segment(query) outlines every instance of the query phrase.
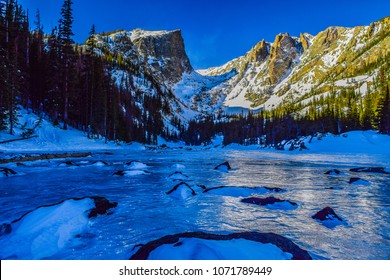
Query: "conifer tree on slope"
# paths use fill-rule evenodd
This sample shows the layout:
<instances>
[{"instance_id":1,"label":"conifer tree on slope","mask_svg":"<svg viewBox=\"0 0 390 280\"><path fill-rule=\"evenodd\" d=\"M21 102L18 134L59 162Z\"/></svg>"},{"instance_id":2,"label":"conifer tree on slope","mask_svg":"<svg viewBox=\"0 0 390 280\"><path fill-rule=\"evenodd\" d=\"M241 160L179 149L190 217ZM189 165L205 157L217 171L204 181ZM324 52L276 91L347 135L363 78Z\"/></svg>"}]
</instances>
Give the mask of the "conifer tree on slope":
<instances>
[{"instance_id":1,"label":"conifer tree on slope","mask_svg":"<svg viewBox=\"0 0 390 280\"><path fill-rule=\"evenodd\" d=\"M63 92L64 106L63 117L64 125L63 129L67 129L68 123L68 119L69 101L72 81L71 76L74 57L73 42L72 36L74 35L72 29L73 22L72 7L73 3L72 0L65 0L62 7L61 12L62 17L59 21L59 38L61 46L61 51L63 82L62 90Z\"/></svg>"}]
</instances>

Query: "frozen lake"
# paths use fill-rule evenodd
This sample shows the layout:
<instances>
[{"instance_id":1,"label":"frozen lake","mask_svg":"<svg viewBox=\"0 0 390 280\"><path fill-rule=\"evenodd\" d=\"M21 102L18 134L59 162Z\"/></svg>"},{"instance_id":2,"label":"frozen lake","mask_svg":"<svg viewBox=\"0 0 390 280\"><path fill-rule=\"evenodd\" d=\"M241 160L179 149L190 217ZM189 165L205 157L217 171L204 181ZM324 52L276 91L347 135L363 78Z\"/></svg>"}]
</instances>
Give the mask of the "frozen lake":
<instances>
[{"instance_id":1,"label":"frozen lake","mask_svg":"<svg viewBox=\"0 0 390 280\"><path fill-rule=\"evenodd\" d=\"M228 149L195 150L177 149L158 149L141 151L126 151L94 152L92 157L72 160L81 166L68 166L62 163L68 160L60 160L29 162L24 167L13 164L1 165L18 171L18 176L0 178L0 224L8 223L39 206L51 204L73 197L102 196L119 203L111 215L98 217L92 220L81 237L68 242L64 248L49 258L55 259L128 259L134 252L133 247L167 235L190 231L200 231L223 234L246 231L272 232L288 238L310 253L313 258L340 259L390 259L390 175L371 173L353 173L348 170L355 167L378 166L389 167L389 156L359 154L323 154L258 151L247 151ZM277 193L269 192L258 196L263 197L271 195L297 203L298 207L291 209L275 209L241 202L242 197L223 195L210 192L204 194L197 190L197 195L185 199L165 194L179 182L168 177L176 171L180 171L186 176L185 181L190 185L204 185L208 188L222 186L243 187L278 187L286 191ZM326 206L332 207L346 222L330 229L310 217ZM112 176L115 171L127 169L123 163L136 160L150 166L143 170L151 173L133 172L132 176ZM27 258L22 255L6 256L3 248L27 246L21 243L10 244L3 235L0 239L0 258ZM214 170L215 166L228 160L232 168L228 173ZM352 177L359 177L368 181L370 185L351 185L348 180ZM324 172L336 168L344 173L338 176L325 175ZM97 160L106 161L109 165L90 165Z\"/></svg>"}]
</instances>

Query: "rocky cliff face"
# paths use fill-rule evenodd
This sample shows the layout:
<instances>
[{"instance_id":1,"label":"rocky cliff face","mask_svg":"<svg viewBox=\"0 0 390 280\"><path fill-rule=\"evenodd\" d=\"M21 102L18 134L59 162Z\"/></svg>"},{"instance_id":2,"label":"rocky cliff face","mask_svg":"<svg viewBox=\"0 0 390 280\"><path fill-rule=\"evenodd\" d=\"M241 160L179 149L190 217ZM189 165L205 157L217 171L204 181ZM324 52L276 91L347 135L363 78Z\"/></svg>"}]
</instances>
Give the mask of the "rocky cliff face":
<instances>
[{"instance_id":1,"label":"rocky cliff face","mask_svg":"<svg viewBox=\"0 0 390 280\"><path fill-rule=\"evenodd\" d=\"M152 66L161 73L164 79L172 85L180 81L183 74L186 73L191 73L193 69L185 51L184 41L180 30L168 31L156 31L154 32L137 29L131 32L131 39L134 45L136 46L139 53L145 59L144 61Z\"/></svg>"},{"instance_id":2,"label":"rocky cliff face","mask_svg":"<svg viewBox=\"0 0 390 280\"><path fill-rule=\"evenodd\" d=\"M270 81L272 85L276 84L287 72L289 70L296 65L302 53L302 46L297 40L297 38L293 38L287 33L277 35L271 49L270 57L267 63L269 68L268 70Z\"/></svg>"}]
</instances>

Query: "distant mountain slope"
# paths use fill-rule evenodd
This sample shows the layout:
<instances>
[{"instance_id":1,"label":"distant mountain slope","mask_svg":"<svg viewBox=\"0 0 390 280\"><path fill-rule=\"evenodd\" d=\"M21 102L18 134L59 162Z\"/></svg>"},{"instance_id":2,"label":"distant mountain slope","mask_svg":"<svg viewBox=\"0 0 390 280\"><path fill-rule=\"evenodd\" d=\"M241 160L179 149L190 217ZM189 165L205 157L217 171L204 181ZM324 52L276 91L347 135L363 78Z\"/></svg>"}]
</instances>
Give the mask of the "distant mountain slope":
<instances>
[{"instance_id":1,"label":"distant mountain slope","mask_svg":"<svg viewBox=\"0 0 390 280\"><path fill-rule=\"evenodd\" d=\"M273 44L262 41L255 46L245 55L229 62L222 66L199 71L204 75L220 75L235 69L239 74L228 81L222 91L227 97L223 105L230 107L258 108L263 107L270 109L283 102L291 103L304 101L314 95L329 93L330 89L335 90L342 88L357 87L363 95L378 74L378 70L386 60L390 60L390 16L369 25L351 28L339 27L330 27L315 36L307 34L301 34L299 38L284 34L277 35Z\"/></svg>"},{"instance_id":2,"label":"distant mountain slope","mask_svg":"<svg viewBox=\"0 0 390 280\"><path fill-rule=\"evenodd\" d=\"M366 26L350 28L340 27L330 27L314 36L303 32L298 38L285 33L278 34L273 43L261 41L244 55L221 66L195 72L185 51L184 41L180 30L166 31L147 31L138 29L131 31L119 31L95 35L92 39L97 41L95 52L112 58L118 64L113 73L121 87L132 87L133 91L153 96L158 91L167 110L162 112L165 127L171 131L175 131L192 119L222 113L229 110L229 108L272 109L282 104L308 103L315 96L325 96L332 91L337 91L343 88L354 88L364 95L378 75L379 69L390 56L390 16Z\"/></svg>"}]
</instances>

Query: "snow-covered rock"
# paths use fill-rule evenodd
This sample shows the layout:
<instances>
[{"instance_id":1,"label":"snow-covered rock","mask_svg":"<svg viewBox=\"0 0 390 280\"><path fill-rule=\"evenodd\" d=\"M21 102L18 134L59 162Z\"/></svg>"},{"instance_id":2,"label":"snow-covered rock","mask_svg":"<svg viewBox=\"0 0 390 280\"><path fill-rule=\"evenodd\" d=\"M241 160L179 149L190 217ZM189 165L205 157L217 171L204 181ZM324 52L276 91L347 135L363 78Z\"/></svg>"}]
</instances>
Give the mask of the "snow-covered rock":
<instances>
[{"instance_id":1,"label":"snow-covered rock","mask_svg":"<svg viewBox=\"0 0 390 280\"><path fill-rule=\"evenodd\" d=\"M290 210L298 208L298 204L294 202L277 198L271 196L269 197L264 198L254 197L250 197L242 199L241 202L258 205L265 206L271 209L275 209Z\"/></svg>"},{"instance_id":2,"label":"snow-covered rock","mask_svg":"<svg viewBox=\"0 0 390 280\"><path fill-rule=\"evenodd\" d=\"M325 226L331 228L343 223L343 219L336 214L334 210L330 207L325 207L312 216L312 218L320 222Z\"/></svg>"},{"instance_id":3,"label":"snow-covered rock","mask_svg":"<svg viewBox=\"0 0 390 280\"><path fill-rule=\"evenodd\" d=\"M116 171L113 175L120 176L125 176L127 177L143 175L148 175L151 173L146 171L140 170L118 170L120 171Z\"/></svg>"},{"instance_id":4,"label":"snow-covered rock","mask_svg":"<svg viewBox=\"0 0 390 280\"><path fill-rule=\"evenodd\" d=\"M364 179L357 177L352 177L351 179L350 177L349 184L353 185L357 185L370 186L371 184L370 182Z\"/></svg>"},{"instance_id":5,"label":"snow-covered rock","mask_svg":"<svg viewBox=\"0 0 390 280\"><path fill-rule=\"evenodd\" d=\"M140 169L145 169L149 167L148 165L138 161L133 161L129 162L125 164L127 168L135 170Z\"/></svg>"},{"instance_id":6,"label":"snow-covered rock","mask_svg":"<svg viewBox=\"0 0 390 280\"><path fill-rule=\"evenodd\" d=\"M304 260L308 260L312 259L308 252L300 248L294 243L285 237L271 233L264 233L252 232L236 233L225 235L212 234L200 232L188 232L179 234L165 236L159 239L150 242L142 246L130 259L135 260L232 260L295 260L299 259Z\"/></svg>"},{"instance_id":7,"label":"snow-covered rock","mask_svg":"<svg viewBox=\"0 0 390 280\"><path fill-rule=\"evenodd\" d=\"M332 169L327 171L323 174L330 175L334 175L332 176L338 175L342 175L342 172L336 169Z\"/></svg>"},{"instance_id":8,"label":"snow-covered rock","mask_svg":"<svg viewBox=\"0 0 390 280\"><path fill-rule=\"evenodd\" d=\"M75 236L88 230L89 220L99 215L109 213L110 209L116 207L118 203L113 203L102 197L93 196L91 197L77 198L65 200L58 203L39 207L32 211L25 213L24 215L8 224L3 224L0 231L2 235L0 239L1 253L1 259L38 259L49 258L53 256L63 249Z\"/></svg>"},{"instance_id":9,"label":"snow-covered rock","mask_svg":"<svg viewBox=\"0 0 390 280\"><path fill-rule=\"evenodd\" d=\"M181 182L176 185L170 190L167 192L166 193L166 194L179 199L187 199L191 197L196 195L196 193L193 188L186 183L185 182Z\"/></svg>"},{"instance_id":10,"label":"snow-covered rock","mask_svg":"<svg viewBox=\"0 0 390 280\"><path fill-rule=\"evenodd\" d=\"M9 177L17 174L17 172L12 169L4 167L0 167L0 177Z\"/></svg>"},{"instance_id":11,"label":"snow-covered rock","mask_svg":"<svg viewBox=\"0 0 390 280\"><path fill-rule=\"evenodd\" d=\"M225 162L220 164L213 169L218 170L223 172L227 172L232 169L228 161Z\"/></svg>"}]
</instances>

